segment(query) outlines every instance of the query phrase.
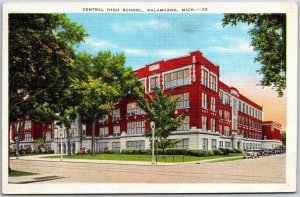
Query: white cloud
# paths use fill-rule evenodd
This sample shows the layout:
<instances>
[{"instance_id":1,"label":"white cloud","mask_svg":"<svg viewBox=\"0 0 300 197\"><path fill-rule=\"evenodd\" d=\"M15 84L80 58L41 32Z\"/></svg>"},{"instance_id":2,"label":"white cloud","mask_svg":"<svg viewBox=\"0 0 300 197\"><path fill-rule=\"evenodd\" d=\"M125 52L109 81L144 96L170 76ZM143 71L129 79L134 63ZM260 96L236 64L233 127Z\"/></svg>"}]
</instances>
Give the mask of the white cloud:
<instances>
[{"instance_id":1,"label":"white cloud","mask_svg":"<svg viewBox=\"0 0 300 197\"><path fill-rule=\"evenodd\" d=\"M147 50L141 49L137 49L125 48L124 51L126 54L134 55L141 56L146 55L147 54Z\"/></svg>"},{"instance_id":2,"label":"white cloud","mask_svg":"<svg viewBox=\"0 0 300 197\"><path fill-rule=\"evenodd\" d=\"M253 47L248 44L250 43L239 43L241 44L233 45L228 47L220 46L213 46L208 48L208 50L215 52L230 53L248 53L253 51Z\"/></svg>"},{"instance_id":3,"label":"white cloud","mask_svg":"<svg viewBox=\"0 0 300 197\"><path fill-rule=\"evenodd\" d=\"M86 40L86 44L93 47L98 48L116 48L117 46L116 44L106 40L98 40L93 38L89 38Z\"/></svg>"},{"instance_id":4,"label":"white cloud","mask_svg":"<svg viewBox=\"0 0 300 197\"><path fill-rule=\"evenodd\" d=\"M161 50L158 50L156 54L158 56L165 58L175 57L182 56L188 54L189 50L190 49L165 49Z\"/></svg>"},{"instance_id":5,"label":"white cloud","mask_svg":"<svg viewBox=\"0 0 300 197\"><path fill-rule=\"evenodd\" d=\"M115 23L111 24L111 27L113 31L118 32L138 31L140 30L147 29L154 29L167 30L171 28L171 24L170 23L158 20L145 20L147 21L139 22L135 22L119 23Z\"/></svg>"}]
</instances>

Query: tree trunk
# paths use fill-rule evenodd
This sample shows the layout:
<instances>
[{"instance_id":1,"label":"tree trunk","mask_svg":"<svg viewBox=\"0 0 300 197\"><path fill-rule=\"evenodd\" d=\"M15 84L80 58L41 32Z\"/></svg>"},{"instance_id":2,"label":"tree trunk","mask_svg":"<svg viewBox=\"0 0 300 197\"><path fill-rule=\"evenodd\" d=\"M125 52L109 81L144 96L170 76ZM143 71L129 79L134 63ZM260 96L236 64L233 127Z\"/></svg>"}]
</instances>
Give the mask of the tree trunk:
<instances>
[{"instance_id":1,"label":"tree trunk","mask_svg":"<svg viewBox=\"0 0 300 197\"><path fill-rule=\"evenodd\" d=\"M95 126L96 122L94 119L92 122L92 152L91 150L93 157L95 154Z\"/></svg>"},{"instance_id":2,"label":"tree trunk","mask_svg":"<svg viewBox=\"0 0 300 197\"><path fill-rule=\"evenodd\" d=\"M70 136L71 138L70 132L70 128L66 128L67 142L68 151L68 155L71 155L71 147Z\"/></svg>"},{"instance_id":3,"label":"tree trunk","mask_svg":"<svg viewBox=\"0 0 300 197\"><path fill-rule=\"evenodd\" d=\"M82 123L81 116L78 112L77 116L78 120L78 131L80 138L80 149L82 149L82 140L83 136Z\"/></svg>"}]
</instances>

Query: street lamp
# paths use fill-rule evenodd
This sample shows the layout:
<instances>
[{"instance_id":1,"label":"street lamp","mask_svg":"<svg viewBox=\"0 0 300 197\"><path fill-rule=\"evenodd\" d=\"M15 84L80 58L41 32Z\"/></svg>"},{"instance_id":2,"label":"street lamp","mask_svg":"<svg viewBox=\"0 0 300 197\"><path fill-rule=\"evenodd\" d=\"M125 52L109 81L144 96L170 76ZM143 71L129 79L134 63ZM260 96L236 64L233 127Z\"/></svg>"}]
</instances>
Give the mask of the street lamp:
<instances>
[{"instance_id":1,"label":"street lamp","mask_svg":"<svg viewBox=\"0 0 300 197\"><path fill-rule=\"evenodd\" d=\"M62 149L63 149L62 145L63 143L62 142L63 134L64 133L60 132L61 142L61 146L60 150L61 156L60 161L63 161Z\"/></svg>"},{"instance_id":2,"label":"street lamp","mask_svg":"<svg viewBox=\"0 0 300 197\"><path fill-rule=\"evenodd\" d=\"M152 135L152 163L150 164L155 165L154 149L154 137L155 127L155 123L152 121L151 120L150 127L151 125Z\"/></svg>"}]
</instances>

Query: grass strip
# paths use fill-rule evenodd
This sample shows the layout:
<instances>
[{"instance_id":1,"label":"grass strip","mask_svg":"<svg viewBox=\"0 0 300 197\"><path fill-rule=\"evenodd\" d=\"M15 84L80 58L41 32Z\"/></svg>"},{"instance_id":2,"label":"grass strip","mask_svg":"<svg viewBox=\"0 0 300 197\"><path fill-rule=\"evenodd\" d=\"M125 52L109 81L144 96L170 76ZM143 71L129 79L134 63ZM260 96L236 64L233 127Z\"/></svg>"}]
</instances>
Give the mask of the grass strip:
<instances>
[{"instance_id":1,"label":"grass strip","mask_svg":"<svg viewBox=\"0 0 300 197\"><path fill-rule=\"evenodd\" d=\"M38 173L27 172L23 171L11 170L13 171L9 172L9 176L12 177L27 176L35 175Z\"/></svg>"}]
</instances>

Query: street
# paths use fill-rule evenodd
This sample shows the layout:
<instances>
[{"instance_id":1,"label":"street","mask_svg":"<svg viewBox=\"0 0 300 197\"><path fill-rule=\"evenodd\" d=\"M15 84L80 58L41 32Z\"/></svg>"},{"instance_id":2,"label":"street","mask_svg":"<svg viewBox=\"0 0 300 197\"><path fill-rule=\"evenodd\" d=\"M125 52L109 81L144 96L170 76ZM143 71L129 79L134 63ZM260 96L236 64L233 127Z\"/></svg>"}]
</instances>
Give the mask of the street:
<instances>
[{"instance_id":1,"label":"street","mask_svg":"<svg viewBox=\"0 0 300 197\"><path fill-rule=\"evenodd\" d=\"M63 178L41 182L41 184L58 183L56 182L69 183L81 182L98 183L183 183L285 183L285 177L286 161L285 154L253 159L246 159L222 162L208 163L189 163L170 165L162 165L154 166L148 165L122 164L83 162L54 161L38 160L25 160L22 158L18 160L11 160L11 167L15 170L25 171L62 177ZM15 178L9 177L10 183Z\"/></svg>"}]
</instances>

